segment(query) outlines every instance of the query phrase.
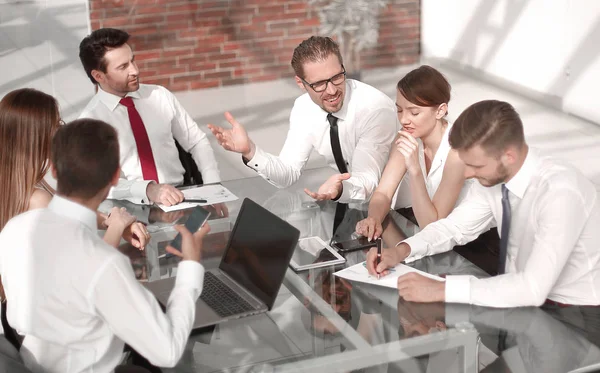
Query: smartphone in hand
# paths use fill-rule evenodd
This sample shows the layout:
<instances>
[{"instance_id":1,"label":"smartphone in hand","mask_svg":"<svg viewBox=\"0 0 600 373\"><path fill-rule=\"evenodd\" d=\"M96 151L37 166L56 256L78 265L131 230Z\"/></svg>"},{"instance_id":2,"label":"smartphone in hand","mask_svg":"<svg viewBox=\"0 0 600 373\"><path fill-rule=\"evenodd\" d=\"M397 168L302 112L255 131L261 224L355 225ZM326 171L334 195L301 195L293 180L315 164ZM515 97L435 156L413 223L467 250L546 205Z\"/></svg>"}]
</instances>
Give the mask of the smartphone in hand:
<instances>
[{"instance_id":1,"label":"smartphone in hand","mask_svg":"<svg viewBox=\"0 0 600 373\"><path fill-rule=\"evenodd\" d=\"M207 221L210 215L210 212L201 207L196 206L190 215L185 223L185 226L192 234L198 231L203 224ZM181 252L182 237L179 232L176 237L171 241L169 245Z\"/></svg>"}]
</instances>

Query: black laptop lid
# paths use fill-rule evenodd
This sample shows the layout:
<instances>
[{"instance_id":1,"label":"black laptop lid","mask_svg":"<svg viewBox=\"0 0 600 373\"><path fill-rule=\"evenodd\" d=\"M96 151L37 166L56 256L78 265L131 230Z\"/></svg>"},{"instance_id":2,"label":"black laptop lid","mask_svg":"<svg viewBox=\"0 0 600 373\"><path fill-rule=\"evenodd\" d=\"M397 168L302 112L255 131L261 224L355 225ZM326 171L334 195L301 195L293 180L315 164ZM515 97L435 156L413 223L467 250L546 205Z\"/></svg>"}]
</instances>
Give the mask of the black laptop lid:
<instances>
[{"instance_id":1,"label":"black laptop lid","mask_svg":"<svg viewBox=\"0 0 600 373\"><path fill-rule=\"evenodd\" d=\"M219 268L265 303L270 311L276 298L297 243L300 233L296 228L246 197L243 202Z\"/></svg>"}]
</instances>

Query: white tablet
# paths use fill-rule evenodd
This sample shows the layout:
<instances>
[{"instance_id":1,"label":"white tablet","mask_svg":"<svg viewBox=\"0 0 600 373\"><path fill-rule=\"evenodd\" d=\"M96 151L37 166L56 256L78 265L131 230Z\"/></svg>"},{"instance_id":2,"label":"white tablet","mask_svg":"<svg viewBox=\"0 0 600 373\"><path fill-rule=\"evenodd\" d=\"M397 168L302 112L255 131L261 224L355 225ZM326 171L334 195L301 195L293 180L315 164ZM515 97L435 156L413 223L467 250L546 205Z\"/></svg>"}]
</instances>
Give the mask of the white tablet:
<instances>
[{"instance_id":1,"label":"white tablet","mask_svg":"<svg viewBox=\"0 0 600 373\"><path fill-rule=\"evenodd\" d=\"M297 271L313 268L318 268L345 263L345 258L340 255L320 238L316 236L304 238L299 240L291 260L290 264L293 269Z\"/></svg>"}]
</instances>

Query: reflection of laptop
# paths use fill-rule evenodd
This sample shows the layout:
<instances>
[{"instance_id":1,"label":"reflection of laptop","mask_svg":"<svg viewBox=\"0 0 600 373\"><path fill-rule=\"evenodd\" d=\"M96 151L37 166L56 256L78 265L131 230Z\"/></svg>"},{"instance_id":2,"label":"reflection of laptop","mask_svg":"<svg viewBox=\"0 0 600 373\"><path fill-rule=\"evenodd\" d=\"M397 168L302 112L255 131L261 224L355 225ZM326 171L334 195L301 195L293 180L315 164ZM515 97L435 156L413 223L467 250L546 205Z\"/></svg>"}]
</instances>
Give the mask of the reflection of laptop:
<instances>
[{"instance_id":1,"label":"reflection of laptop","mask_svg":"<svg viewBox=\"0 0 600 373\"><path fill-rule=\"evenodd\" d=\"M206 271L202 293L196 304L196 314L193 328L205 327L228 320L264 312L272 308L283 280L292 255L298 241L299 231L288 223L268 211L246 197L243 203L229 239L225 252L218 268ZM162 305L166 305L168 298L175 283L174 277L145 284Z\"/></svg>"}]
</instances>

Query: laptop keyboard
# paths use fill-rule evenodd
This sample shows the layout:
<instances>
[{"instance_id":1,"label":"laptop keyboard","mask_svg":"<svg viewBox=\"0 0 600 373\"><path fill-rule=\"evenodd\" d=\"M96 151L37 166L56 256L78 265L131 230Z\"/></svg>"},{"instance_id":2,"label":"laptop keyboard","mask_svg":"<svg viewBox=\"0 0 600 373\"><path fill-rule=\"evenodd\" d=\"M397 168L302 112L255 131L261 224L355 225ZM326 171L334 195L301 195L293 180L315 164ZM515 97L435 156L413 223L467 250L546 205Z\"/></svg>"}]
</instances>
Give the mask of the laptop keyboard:
<instances>
[{"instance_id":1,"label":"laptop keyboard","mask_svg":"<svg viewBox=\"0 0 600 373\"><path fill-rule=\"evenodd\" d=\"M206 272L205 275L203 289L200 298L221 317L225 317L254 310L252 306L227 286L211 272Z\"/></svg>"}]
</instances>

